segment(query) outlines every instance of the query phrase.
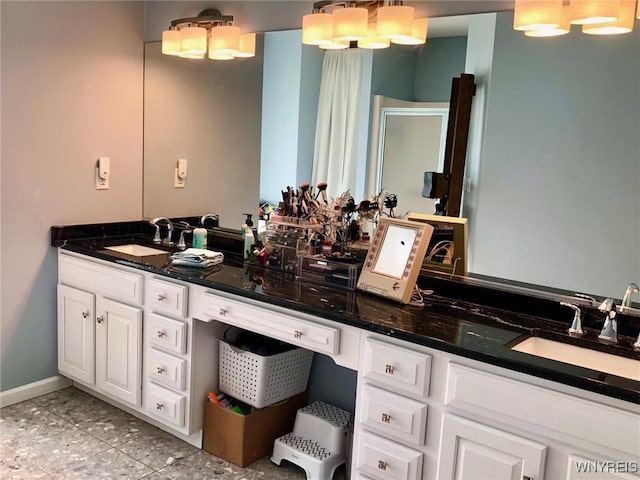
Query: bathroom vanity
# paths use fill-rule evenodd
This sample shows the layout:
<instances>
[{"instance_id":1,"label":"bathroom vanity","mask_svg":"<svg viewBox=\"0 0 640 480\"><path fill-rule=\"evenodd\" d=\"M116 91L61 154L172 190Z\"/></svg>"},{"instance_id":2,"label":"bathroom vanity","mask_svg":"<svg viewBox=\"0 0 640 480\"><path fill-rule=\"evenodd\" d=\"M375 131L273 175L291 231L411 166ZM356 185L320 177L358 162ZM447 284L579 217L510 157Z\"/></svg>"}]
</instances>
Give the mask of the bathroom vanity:
<instances>
[{"instance_id":1,"label":"bathroom vanity","mask_svg":"<svg viewBox=\"0 0 640 480\"><path fill-rule=\"evenodd\" d=\"M560 309L567 324L543 314L555 315L556 302L544 298L524 301L526 296L469 286L444 279L419 278L420 286L434 290L422 307L402 305L363 293L334 289L297 279L292 274L247 263L229 254L222 265L206 270L172 268L168 253L137 257L104 248L115 244L151 244L149 236L131 225L115 236L83 233L83 227L53 227L51 243L58 248L58 369L79 387L197 446L201 446L205 393L218 388L218 339L229 325L257 332L331 357L337 364L358 372L351 478L372 479L527 479L636 478L640 473L640 354L631 350L631 326L621 334L621 346L608 349L638 363L638 378L629 378L551 360L513 350L511 346L527 336L565 339L572 312ZM522 302L533 313L526 313L510 308Z\"/></svg>"}]
</instances>

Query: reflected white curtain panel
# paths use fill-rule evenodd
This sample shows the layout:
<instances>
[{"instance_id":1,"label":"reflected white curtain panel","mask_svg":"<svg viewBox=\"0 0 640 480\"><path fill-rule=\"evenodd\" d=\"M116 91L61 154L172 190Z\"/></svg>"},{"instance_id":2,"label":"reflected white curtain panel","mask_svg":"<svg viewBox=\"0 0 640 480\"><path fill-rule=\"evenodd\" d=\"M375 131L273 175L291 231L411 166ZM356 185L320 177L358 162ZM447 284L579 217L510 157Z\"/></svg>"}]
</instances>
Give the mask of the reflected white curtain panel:
<instances>
[{"instance_id":1,"label":"reflected white curtain panel","mask_svg":"<svg viewBox=\"0 0 640 480\"><path fill-rule=\"evenodd\" d=\"M320 89L312 177L312 185L326 181L328 185L327 193L334 198L347 190L353 190L355 183L357 155L359 109L361 91L363 52L355 47L343 50L325 52Z\"/></svg>"}]
</instances>

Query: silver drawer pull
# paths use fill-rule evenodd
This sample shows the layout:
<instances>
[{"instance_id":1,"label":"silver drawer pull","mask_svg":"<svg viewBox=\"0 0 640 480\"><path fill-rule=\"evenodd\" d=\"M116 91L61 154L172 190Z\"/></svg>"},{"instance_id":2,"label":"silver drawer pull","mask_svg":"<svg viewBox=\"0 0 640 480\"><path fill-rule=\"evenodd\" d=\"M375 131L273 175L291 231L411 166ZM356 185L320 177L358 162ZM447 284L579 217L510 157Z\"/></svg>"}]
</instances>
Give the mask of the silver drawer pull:
<instances>
[{"instance_id":1,"label":"silver drawer pull","mask_svg":"<svg viewBox=\"0 0 640 480\"><path fill-rule=\"evenodd\" d=\"M386 365L385 366L385 373L393 375L395 371L395 367L392 365L388 364Z\"/></svg>"},{"instance_id":2,"label":"silver drawer pull","mask_svg":"<svg viewBox=\"0 0 640 480\"><path fill-rule=\"evenodd\" d=\"M379 460L378 463L378 469L385 471L387 467L387 463L385 461Z\"/></svg>"},{"instance_id":3,"label":"silver drawer pull","mask_svg":"<svg viewBox=\"0 0 640 480\"><path fill-rule=\"evenodd\" d=\"M382 413L381 417L381 421L384 423L390 423L391 417L392 416L386 413Z\"/></svg>"},{"instance_id":4,"label":"silver drawer pull","mask_svg":"<svg viewBox=\"0 0 640 480\"><path fill-rule=\"evenodd\" d=\"M162 404L158 403L157 402L155 406L157 410L163 410L161 409L165 406Z\"/></svg>"},{"instance_id":5,"label":"silver drawer pull","mask_svg":"<svg viewBox=\"0 0 640 480\"><path fill-rule=\"evenodd\" d=\"M89 312L87 311L83 311L82 313L82 317L85 319L89 317Z\"/></svg>"},{"instance_id":6,"label":"silver drawer pull","mask_svg":"<svg viewBox=\"0 0 640 480\"><path fill-rule=\"evenodd\" d=\"M163 331L159 330L158 332L157 330L157 336L158 338L162 338L167 334Z\"/></svg>"},{"instance_id":7,"label":"silver drawer pull","mask_svg":"<svg viewBox=\"0 0 640 480\"><path fill-rule=\"evenodd\" d=\"M229 311L223 308L220 308L219 313L219 315L225 317L228 312Z\"/></svg>"},{"instance_id":8,"label":"silver drawer pull","mask_svg":"<svg viewBox=\"0 0 640 480\"><path fill-rule=\"evenodd\" d=\"M296 330L294 332L294 338L298 339L302 338L303 334L303 332Z\"/></svg>"},{"instance_id":9,"label":"silver drawer pull","mask_svg":"<svg viewBox=\"0 0 640 480\"><path fill-rule=\"evenodd\" d=\"M157 372L160 376L161 375L165 372L165 369L162 367L157 367Z\"/></svg>"},{"instance_id":10,"label":"silver drawer pull","mask_svg":"<svg viewBox=\"0 0 640 480\"><path fill-rule=\"evenodd\" d=\"M167 297L163 294L159 294L157 297L157 301L160 302L164 302L166 298Z\"/></svg>"},{"instance_id":11,"label":"silver drawer pull","mask_svg":"<svg viewBox=\"0 0 640 480\"><path fill-rule=\"evenodd\" d=\"M97 323L101 324L104 320L105 319L101 316L100 316L96 317L96 319Z\"/></svg>"}]
</instances>

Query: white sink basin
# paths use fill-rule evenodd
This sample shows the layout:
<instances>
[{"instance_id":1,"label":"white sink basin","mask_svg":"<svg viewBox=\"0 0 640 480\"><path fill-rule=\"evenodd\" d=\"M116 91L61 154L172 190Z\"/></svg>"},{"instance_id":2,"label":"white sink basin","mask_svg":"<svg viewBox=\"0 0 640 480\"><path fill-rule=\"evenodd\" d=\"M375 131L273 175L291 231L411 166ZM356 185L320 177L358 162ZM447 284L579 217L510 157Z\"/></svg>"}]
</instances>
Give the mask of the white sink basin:
<instances>
[{"instance_id":1,"label":"white sink basin","mask_svg":"<svg viewBox=\"0 0 640 480\"><path fill-rule=\"evenodd\" d=\"M510 348L513 350L595 370L635 380L640 382L640 361L560 342L538 337L530 337Z\"/></svg>"},{"instance_id":2,"label":"white sink basin","mask_svg":"<svg viewBox=\"0 0 640 480\"><path fill-rule=\"evenodd\" d=\"M148 247L142 245L134 244L128 244L126 245L121 245L115 246L105 247L105 249L110 250L117 252L139 257L162 254L167 254L168 252L161 250Z\"/></svg>"}]
</instances>

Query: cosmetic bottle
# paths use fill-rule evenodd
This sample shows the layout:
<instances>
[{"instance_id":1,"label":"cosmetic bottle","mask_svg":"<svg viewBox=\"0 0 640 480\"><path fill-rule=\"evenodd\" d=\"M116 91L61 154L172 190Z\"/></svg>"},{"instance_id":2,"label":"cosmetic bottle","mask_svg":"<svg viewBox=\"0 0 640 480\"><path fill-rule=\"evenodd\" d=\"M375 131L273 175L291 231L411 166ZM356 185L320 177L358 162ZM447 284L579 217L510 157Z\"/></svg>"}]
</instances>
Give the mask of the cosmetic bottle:
<instances>
[{"instance_id":1,"label":"cosmetic bottle","mask_svg":"<svg viewBox=\"0 0 640 480\"><path fill-rule=\"evenodd\" d=\"M251 252L254 241L254 238L252 230L245 222L242 226L242 235L244 239L243 259L247 259L251 256Z\"/></svg>"},{"instance_id":2,"label":"cosmetic bottle","mask_svg":"<svg viewBox=\"0 0 640 480\"><path fill-rule=\"evenodd\" d=\"M193 248L206 249L207 247L207 238L208 234L207 229L203 228L197 228L193 230L193 235L192 246Z\"/></svg>"}]
</instances>

